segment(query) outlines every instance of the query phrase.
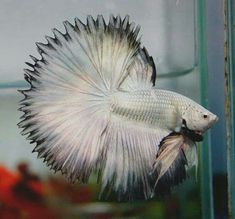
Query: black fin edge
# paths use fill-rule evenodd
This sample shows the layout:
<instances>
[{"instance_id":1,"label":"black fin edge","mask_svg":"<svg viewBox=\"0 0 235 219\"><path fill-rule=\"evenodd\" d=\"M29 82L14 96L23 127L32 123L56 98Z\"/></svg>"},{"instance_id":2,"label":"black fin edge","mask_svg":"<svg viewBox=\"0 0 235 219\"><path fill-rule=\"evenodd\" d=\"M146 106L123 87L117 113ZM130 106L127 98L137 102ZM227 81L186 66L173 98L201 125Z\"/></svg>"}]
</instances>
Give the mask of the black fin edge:
<instances>
[{"instance_id":1,"label":"black fin edge","mask_svg":"<svg viewBox=\"0 0 235 219\"><path fill-rule=\"evenodd\" d=\"M87 15L87 24L85 24L80 20L77 18L73 19L75 20L75 24L74 25L72 24L68 21L67 20L63 22L65 28L65 32L64 34L55 28L52 31L55 37L45 36L46 41L48 42L46 44L39 42L36 43L37 49L41 57L38 59L30 54L30 58L34 61L34 65L28 62L25 63L34 70L26 69L24 70L27 71L26 80L31 86L31 88L33 87L33 83L37 81L35 77L31 77L35 74L38 75L39 73L36 69L41 67L40 62L45 63L46 62L43 57L43 53L47 55L46 50L50 50L54 49L53 45L50 42L50 40L54 42L56 44L61 46L61 43L59 39L59 36L64 38L67 41L71 40L71 38L68 32L67 25L74 29L73 30L78 32L80 31L77 24L77 20L78 21L85 26L84 27L88 32L90 27L89 25L88 18L93 21L93 25L97 28L99 28L99 22L101 19L105 28L113 31L115 29L119 31L124 31L127 36L129 40L130 46L137 47L140 45L140 42L136 41L137 36L140 28L138 25L135 27L134 23L129 23L129 15L126 15L123 20L119 15L115 17L114 15L110 15L109 22L107 25L105 22L105 20L102 15L98 15L96 19L94 19L91 15ZM116 26L118 21L120 26ZM19 92L23 92L25 90L19 90ZM133 29L131 29L131 26L133 26Z\"/></svg>"},{"instance_id":2,"label":"black fin edge","mask_svg":"<svg viewBox=\"0 0 235 219\"><path fill-rule=\"evenodd\" d=\"M40 60L30 54L30 57L34 63L25 62L31 69L24 69L25 72L24 75L25 80L30 84L30 88L25 90L19 90L17 91L24 95L24 97L20 102L21 107L17 110L24 112L24 115L20 119L26 119L27 115L31 113L30 110L24 110L23 106L29 106L32 104L27 102L28 99L30 99L30 92L31 92L37 89L36 84L40 84L40 81L36 78L41 76L37 69L41 68L42 63L47 64L43 57L43 53L46 54L46 49L50 50L54 48L50 41L51 40L56 44L60 46L61 45L59 37L64 37L65 40L71 40L67 30L66 25L68 25L76 31L79 31L77 24L77 21L84 25L85 29L89 28L88 18L92 20L93 24L98 28L99 22L102 21L105 29L112 28L116 29L120 31L125 31L125 34L129 37L131 42L136 46L136 42L139 45L140 43L135 41L138 33L139 28L138 26L134 29L131 29L131 24L133 28L134 28L133 23L129 23L129 15L125 16L123 20L119 15L117 16L111 15L109 19L109 23L107 25L102 15L98 15L96 20L91 16L87 16L87 25L83 24L78 18L75 18L75 24L73 25L68 21L64 21L65 30L65 34L61 33L58 29L53 29L54 37L45 36L46 40L47 40L47 44L41 43L36 43L37 48L40 55ZM118 21L119 25L116 27ZM25 128L24 126L20 128ZM36 140L33 141L36 142Z\"/></svg>"},{"instance_id":3,"label":"black fin edge","mask_svg":"<svg viewBox=\"0 0 235 219\"><path fill-rule=\"evenodd\" d=\"M101 191L99 195L99 199L105 201L116 201L118 200L120 202L129 202L141 200L146 200L151 198L151 193L147 194L145 194L145 190L144 187L143 182L139 181L140 182L136 182L134 187L128 186L127 185L127 190L125 191L121 188L117 190L115 190L113 185L115 185L115 176L114 176Z\"/></svg>"},{"instance_id":4,"label":"black fin edge","mask_svg":"<svg viewBox=\"0 0 235 219\"><path fill-rule=\"evenodd\" d=\"M26 63L30 68L24 69L25 73L24 76L26 81L30 84L30 88L25 90L17 90L24 95L24 99L20 100L20 106L18 110L24 113L21 117L21 121L17 125L24 130L21 132L23 132L28 128L33 126L35 124L32 122L25 125L19 125L26 121L33 116L32 111L28 109L24 109L24 107L32 105L33 104L26 100L30 100L30 92L31 92L37 89L36 82L39 83L41 82L36 79L41 76L37 69L41 68L42 63L46 64L46 59L45 61L42 54L46 54L46 49L51 50L55 48L53 46L48 39L49 39L59 46L61 46L61 41L60 43L59 37L54 34L54 37L46 36L47 43L36 43L37 49L41 57L39 59L31 55L30 57L34 63L32 64L28 62ZM135 27L134 23L129 23L129 15L125 16L123 20L119 15L115 17L112 14L109 20L109 24L106 24L104 19L102 15L98 15L96 21L92 18L97 29L99 26L99 20L102 19L104 25L105 31L111 28L110 23L110 19L114 19L114 26L111 27L117 30L125 32L129 40L130 46L137 47L140 45L140 42L136 40L140 27L138 26ZM28 135L27 138L31 144L36 143L36 147L34 148L32 152L37 152L39 157L44 151L45 153L45 148L41 147L42 143L46 140L40 140L39 141L37 137L31 138L38 131L35 129L33 129L29 132L27 132L23 135ZM56 163L49 151L42 156L44 162L56 172L59 171L67 176L68 176L67 170L63 170L62 165ZM134 196L131 194L136 194L135 190L141 191L141 188L137 188L132 191L130 191L123 196L128 197L128 201L132 197L139 199L143 199L143 195ZM71 38L65 25L65 35L56 29L53 29L53 33L56 32L67 41L71 40ZM76 23L76 17L74 26L69 21L64 21L76 31L80 32ZM80 180L84 182L88 180L89 176L84 177ZM86 30L89 28L88 22L85 26ZM119 27L115 27L115 26L119 21L120 23ZM72 182L75 181L70 177ZM122 194L122 191L117 193ZM146 57L151 58L147 55Z\"/></svg>"},{"instance_id":5,"label":"black fin edge","mask_svg":"<svg viewBox=\"0 0 235 219\"><path fill-rule=\"evenodd\" d=\"M148 63L152 68L152 73L150 81L153 85L153 87L155 86L157 73L155 64L152 56L150 56L146 48L147 47L144 47L141 49L144 54L145 58Z\"/></svg>"}]
</instances>

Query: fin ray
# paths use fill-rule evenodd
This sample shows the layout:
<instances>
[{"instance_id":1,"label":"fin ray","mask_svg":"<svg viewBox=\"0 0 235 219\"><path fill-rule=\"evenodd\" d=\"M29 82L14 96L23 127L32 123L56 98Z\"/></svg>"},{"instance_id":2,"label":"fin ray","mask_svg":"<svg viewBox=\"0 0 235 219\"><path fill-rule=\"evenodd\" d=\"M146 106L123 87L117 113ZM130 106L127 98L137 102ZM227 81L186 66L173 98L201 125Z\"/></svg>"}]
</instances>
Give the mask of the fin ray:
<instances>
[{"instance_id":1,"label":"fin ray","mask_svg":"<svg viewBox=\"0 0 235 219\"><path fill-rule=\"evenodd\" d=\"M60 170L65 173L72 182L77 179L81 181L87 181L91 172L101 168L103 172L103 188L110 184L114 185L115 190L121 194L127 192L130 187L139 187L138 182L144 189L144 196L148 197L151 192L148 183L148 170L151 165L147 157L155 154L160 138L156 137L156 133L143 132L113 119L110 110L110 97L114 91L121 89L134 89L139 85L143 85L149 88L152 87L151 76L154 72L154 62L149 62L150 58L145 49L140 47L140 42L136 40L140 28L133 23L129 23L128 15L123 20L119 17L111 16L108 25L100 14L95 21L91 16L87 16L87 23L83 24L79 19L75 18L75 25L65 21L65 35L56 29L52 30L54 37L46 36L47 44L36 43L41 59L32 58L35 63L29 65L33 70L25 69L25 79L31 84L31 89L21 91L26 97L21 103L24 114L19 125L23 129L22 134L27 134L31 143L36 143L34 150L55 171ZM157 135L163 137L169 133L157 133ZM146 151L142 148L144 144L148 145ZM119 158L120 164L115 160ZM139 160L136 165L135 159Z\"/></svg>"},{"instance_id":2,"label":"fin ray","mask_svg":"<svg viewBox=\"0 0 235 219\"><path fill-rule=\"evenodd\" d=\"M161 141L157 155L152 169L151 174L155 180L154 187L156 192L162 194L169 193L172 187L182 182L186 177L186 171L188 167L192 167L193 165L197 165L197 153L195 149L197 145L186 136L180 133L172 132Z\"/></svg>"}]
</instances>

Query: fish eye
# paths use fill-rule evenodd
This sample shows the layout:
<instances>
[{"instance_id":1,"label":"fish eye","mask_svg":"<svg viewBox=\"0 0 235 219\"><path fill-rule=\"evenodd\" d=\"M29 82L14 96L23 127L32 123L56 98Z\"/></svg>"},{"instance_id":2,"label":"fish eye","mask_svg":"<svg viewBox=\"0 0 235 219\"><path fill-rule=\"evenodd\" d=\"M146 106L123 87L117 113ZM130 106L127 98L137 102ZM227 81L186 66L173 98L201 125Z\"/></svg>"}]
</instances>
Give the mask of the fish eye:
<instances>
[{"instance_id":1,"label":"fish eye","mask_svg":"<svg viewBox=\"0 0 235 219\"><path fill-rule=\"evenodd\" d=\"M208 118L208 116L209 115L205 114L203 116L204 119Z\"/></svg>"}]
</instances>

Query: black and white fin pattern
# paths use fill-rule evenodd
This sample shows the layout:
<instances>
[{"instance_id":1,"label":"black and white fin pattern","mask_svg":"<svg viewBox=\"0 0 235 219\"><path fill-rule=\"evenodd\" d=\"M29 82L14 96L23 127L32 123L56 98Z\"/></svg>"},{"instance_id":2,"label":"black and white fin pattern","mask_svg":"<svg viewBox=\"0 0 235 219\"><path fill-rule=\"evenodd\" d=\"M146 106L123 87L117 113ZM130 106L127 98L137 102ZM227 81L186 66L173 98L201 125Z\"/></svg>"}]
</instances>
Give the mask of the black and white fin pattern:
<instances>
[{"instance_id":1,"label":"black and white fin pattern","mask_svg":"<svg viewBox=\"0 0 235 219\"><path fill-rule=\"evenodd\" d=\"M25 72L25 80L31 85L30 89L20 91L25 97L21 102L20 110L24 113L18 126L23 129L21 133L32 143L37 143L33 151L38 153L38 157L43 159L54 171L62 171L73 183L77 180L87 182L91 173L98 170L102 173L101 182L103 192L111 185L118 194L130 194L136 192L136 187L141 187L145 198L150 197L151 191L148 182L146 169L150 168L150 163L147 159L148 155L154 156L160 138L156 137L155 133L141 132L132 128L127 123L121 126L119 122L110 118L109 101L110 94L117 90L134 90L138 87L149 88L155 85L156 71L153 59L148 54L146 49L141 47L138 38L139 26L135 27L134 23L130 23L128 15L123 19L111 16L107 25L100 14L96 19L88 15L86 25L76 18L74 24L64 21L66 33L62 33L56 29L53 30L54 37L46 36L47 44L36 43L41 59L31 56L33 63L25 63L30 67ZM142 145L145 138L147 142L147 150L143 150ZM125 155L119 156L128 152L131 158L129 162ZM140 163L136 166L132 159L139 159ZM164 136L169 133L162 133L157 136Z\"/></svg>"},{"instance_id":2,"label":"black and white fin pattern","mask_svg":"<svg viewBox=\"0 0 235 219\"><path fill-rule=\"evenodd\" d=\"M153 169L151 173L154 185L154 193L156 194L165 195L170 193L172 188L177 185L183 182L187 177L186 173L188 168L193 166L197 166L197 155L196 144L192 141L185 135L181 133L173 132L167 136L160 141L159 149L157 153L155 162L153 166Z\"/></svg>"}]
</instances>

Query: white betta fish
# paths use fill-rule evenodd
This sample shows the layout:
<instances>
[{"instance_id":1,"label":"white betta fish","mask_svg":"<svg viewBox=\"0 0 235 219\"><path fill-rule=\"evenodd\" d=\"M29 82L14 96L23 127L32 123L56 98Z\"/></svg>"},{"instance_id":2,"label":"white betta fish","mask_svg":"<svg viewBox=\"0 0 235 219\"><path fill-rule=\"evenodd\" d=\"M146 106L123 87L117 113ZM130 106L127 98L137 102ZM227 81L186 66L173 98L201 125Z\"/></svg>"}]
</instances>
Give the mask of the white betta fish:
<instances>
[{"instance_id":1,"label":"white betta fish","mask_svg":"<svg viewBox=\"0 0 235 219\"><path fill-rule=\"evenodd\" d=\"M47 44L36 43L41 59L32 57L34 64L27 63L31 68L25 70L25 78L31 85L30 89L20 91L26 96L21 102L21 111L25 112L18 127L23 128L22 135L28 135L27 139L37 144L33 151L38 152L38 156L44 159L49 166L56 171L61 170L73 182L77 180L87 182L92 172L98 171L101 184L101 193L115 192L120 199L139 199L152 197L155 193L162 194L170 191L171 187L180 183L186 176L186 168L197 164L197 158L196 141L201 141L204 132L212 126L217 120L216 116L192 100L175 92L155 88L156 72L153 59L141 45L137 37L140 28L129 22L128 15L123 20L119 17L111 16L107 25L100 14L95 21L91 16L87 16L87 24L83 24L79 19L75 18L75 26L65 20L64 24L66 31L65 35L53 28L54 38L46 36Z\"/></svg>"}]
</instances>

